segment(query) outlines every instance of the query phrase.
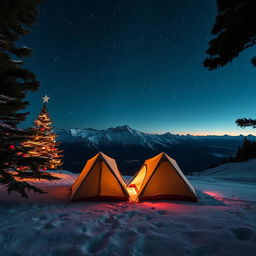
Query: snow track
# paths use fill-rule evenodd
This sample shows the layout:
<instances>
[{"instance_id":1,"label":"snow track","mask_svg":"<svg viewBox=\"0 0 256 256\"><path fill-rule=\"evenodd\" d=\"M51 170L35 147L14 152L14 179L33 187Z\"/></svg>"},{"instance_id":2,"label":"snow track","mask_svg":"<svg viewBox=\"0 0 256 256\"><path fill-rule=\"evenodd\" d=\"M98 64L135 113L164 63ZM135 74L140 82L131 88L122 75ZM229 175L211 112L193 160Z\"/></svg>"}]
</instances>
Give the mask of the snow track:
<instances>
[{"instance_id":1,"label":"snow track","mask_svg":"<svg viewBox=\"0 0 256 256\"><path fill-rule=\"evenodd\" d=\"M72 203L69 201L70 185L75 179L74 174L64 173L62 181L53 183L37 182L37 185L49 192L44 195L31 193L28 200L20 198L16 193L9 196L4 189L0 187L0 255L9 256L37 255L52 256L109 255L113 256L172 255L192 256L229 255L244 255L251 256L255 255L256 233L256 221L255 184L250 184L206 176L196 177L189 177L190 181L196 188L200 198L200 203L169 202L120 203L108 202L76 202Z\"/></svg>"}]
</instances>

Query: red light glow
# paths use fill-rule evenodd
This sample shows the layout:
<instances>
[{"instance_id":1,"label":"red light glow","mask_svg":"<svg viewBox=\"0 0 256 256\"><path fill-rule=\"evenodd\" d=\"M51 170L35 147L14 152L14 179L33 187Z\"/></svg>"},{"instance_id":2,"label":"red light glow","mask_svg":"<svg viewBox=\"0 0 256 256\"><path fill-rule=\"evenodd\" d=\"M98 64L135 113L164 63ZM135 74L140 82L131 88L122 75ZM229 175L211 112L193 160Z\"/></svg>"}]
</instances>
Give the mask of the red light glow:
<instances>
[{"instance_id":1,"label":"red light glow","mask_svg":"<svg viewBox=\"0 0 256 256\"><path fill-rule=\"evenodd\" d=\"M204 193L215 198L223 198L223 195L215 191L203 191L203 193Z\"/></svg>"}]
</instances>

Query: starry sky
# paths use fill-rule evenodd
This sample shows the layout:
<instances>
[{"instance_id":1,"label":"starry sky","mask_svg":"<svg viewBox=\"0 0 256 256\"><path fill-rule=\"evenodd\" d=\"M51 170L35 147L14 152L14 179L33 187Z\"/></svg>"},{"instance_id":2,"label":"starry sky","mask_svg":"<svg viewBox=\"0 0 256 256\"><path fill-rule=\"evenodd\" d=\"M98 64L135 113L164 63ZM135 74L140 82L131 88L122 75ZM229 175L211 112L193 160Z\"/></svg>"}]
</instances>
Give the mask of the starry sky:
<instances>
[{"instance_id":1,"label":"starry sky","mask_svg":"<svg viewBox=\"0 0 256 256\"><path fill-rule=\"evenodd\" d=\"M33 26L31 34L18 43L33 48L33 56L25 60L25 66L33 71L42 84L39 91L28 95L30 115L24 125L31 126L42 105L41 97L47 94L51 97L48 107L55 126L59 128L83 128L90 127L100 129L127 124L133 128L147 132L168 132L187 134L256 134L255 130L247 128L243 129L236 127L235 120L241 117L255 117L256 109L256 69L251 66L250 59L254 54L253 49L247 50L226 67L210 72L202 65L209 40L213 37L210 33L216 14L216 1L202 0L75 0L48 1L40 6L40 13L37 24Z\"/></svg>"}]
</instances>

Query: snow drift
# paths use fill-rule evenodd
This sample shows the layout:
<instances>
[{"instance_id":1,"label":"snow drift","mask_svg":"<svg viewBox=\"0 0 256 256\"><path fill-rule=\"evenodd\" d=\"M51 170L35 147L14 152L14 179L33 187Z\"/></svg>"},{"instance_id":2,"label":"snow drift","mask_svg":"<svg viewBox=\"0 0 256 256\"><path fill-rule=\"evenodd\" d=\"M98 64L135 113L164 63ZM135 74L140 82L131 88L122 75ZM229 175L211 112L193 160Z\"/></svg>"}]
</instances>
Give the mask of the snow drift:
<instances>
[{"instance_id":1,"label":"snow drift","mask_svg":"<svg viewBox=\"0 0 256 256\"><path fill-rule=\"evenodd\" d=\"M49 194L43 195L30 193L30 198L26 200L13 193L10 197L2 186L0 190L0 237L1 255L39 255L47 256L84 255L129 255L133 256L152 255L189 255L206 256L217 255L244 255L251 256L255 255L256 231L256 221L255 180L244 181L244 177L249 177L256 172L255 160L242 163L232 163L232 172L243 172L243 176L240 181L238 174L236 180L229 179L232 175L222 166L207 171L201 176L197 177L193 176L188 178L195 187L200 198L200 203L171 202L171 201L135 203L115 203L81 202L73 203L69 202L70 187L77 175L67 172L54 174L63 178L59 181L47 182L37 181L35 184L45 189Z\"/></svg>"}]
</instances>

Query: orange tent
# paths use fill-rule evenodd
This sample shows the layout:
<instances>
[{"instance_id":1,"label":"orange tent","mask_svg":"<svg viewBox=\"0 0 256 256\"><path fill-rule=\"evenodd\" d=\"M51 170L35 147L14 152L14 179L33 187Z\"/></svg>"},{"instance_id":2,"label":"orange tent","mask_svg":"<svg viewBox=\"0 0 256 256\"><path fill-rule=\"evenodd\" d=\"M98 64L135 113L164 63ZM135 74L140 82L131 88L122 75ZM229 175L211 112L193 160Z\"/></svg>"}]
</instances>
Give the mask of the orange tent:
<instances>
[{"instance_id":1,"label":"orange tent","mask_svg":"<svg viewBox=\"0 0 256 256\"><path fill-rule=\"evenodd\" d=\"M72 186L71 200L122 200L126 201L129 200L129 195L126 189L126 185L117 167L115 160L111 158L100 152L92 158L88 160L84 168Z\"/></svg>"},{"instance_id":2,"label":"orange tent","mask_svg":"<svg viewBox=\"0 0 256 256\"><path fill-rule=\"evenodd\" d=\"M132 201L139 201L155 199L167 199L189 201L199 201L194 188L186 178L180 169L175 160L170 157L164 153L158 155L145 161L144 164L140 170L135 176L128 186L128 190Z\"/></svg>"}]
</instances>

